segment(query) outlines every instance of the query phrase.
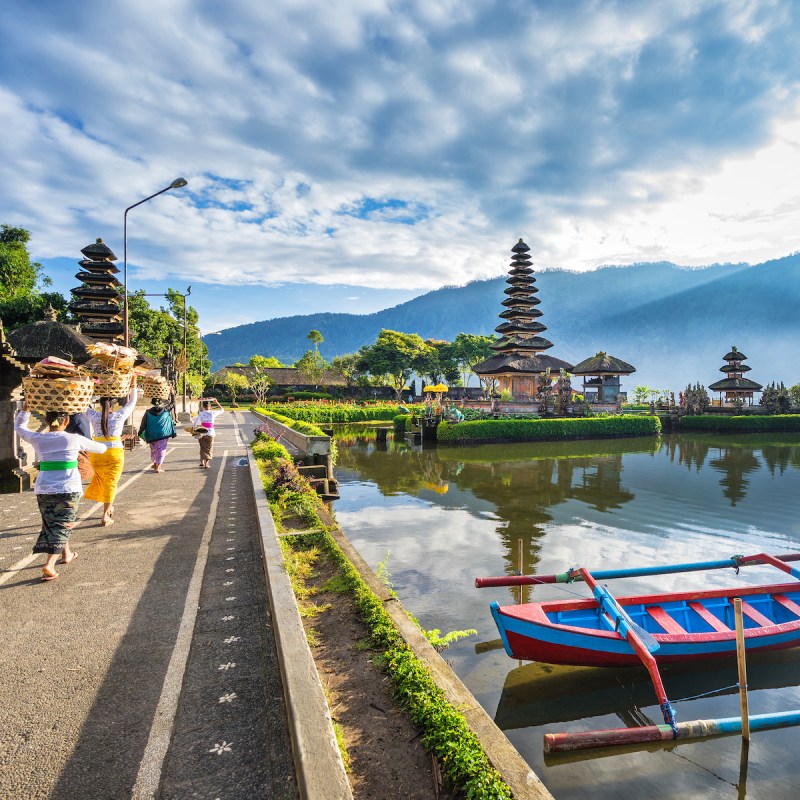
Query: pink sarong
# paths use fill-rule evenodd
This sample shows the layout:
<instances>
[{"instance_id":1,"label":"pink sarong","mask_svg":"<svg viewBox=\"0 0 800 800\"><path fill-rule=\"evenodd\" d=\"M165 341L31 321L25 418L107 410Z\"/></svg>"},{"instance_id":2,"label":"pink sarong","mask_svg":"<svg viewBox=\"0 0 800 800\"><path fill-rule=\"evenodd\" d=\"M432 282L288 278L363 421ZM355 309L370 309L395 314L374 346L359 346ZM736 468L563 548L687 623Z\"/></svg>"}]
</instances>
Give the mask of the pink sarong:
<instances>
[{"instance_id":1,"label":"pink sarong","mask_svg":"<svg viewBox=\"0 0 800 800\"><path fill-rule=\"evenodd\" d=\"M166 454L168 439L160 439L149 443L150 448L152 463L159 466L163 463Z\"/></svg>"}]
</instances>

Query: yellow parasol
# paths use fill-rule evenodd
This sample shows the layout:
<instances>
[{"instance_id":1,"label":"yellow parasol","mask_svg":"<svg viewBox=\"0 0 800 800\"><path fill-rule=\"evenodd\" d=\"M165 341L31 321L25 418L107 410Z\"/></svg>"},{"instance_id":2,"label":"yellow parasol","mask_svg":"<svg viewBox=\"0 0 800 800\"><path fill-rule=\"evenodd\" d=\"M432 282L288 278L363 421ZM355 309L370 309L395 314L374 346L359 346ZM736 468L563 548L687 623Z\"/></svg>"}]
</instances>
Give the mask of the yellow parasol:
<instances>
[{"instance_id":1,"label":"yellow parasol","mask_svg":"<svg viewBox=\"0 0 800 800\"><path fill-rule=\"evenodd\" d=\"M423 393L433 393L440 394L448 392L448 387L441 383L431 386L425 386L423 389Z\"/></svg>"}]
</instances>

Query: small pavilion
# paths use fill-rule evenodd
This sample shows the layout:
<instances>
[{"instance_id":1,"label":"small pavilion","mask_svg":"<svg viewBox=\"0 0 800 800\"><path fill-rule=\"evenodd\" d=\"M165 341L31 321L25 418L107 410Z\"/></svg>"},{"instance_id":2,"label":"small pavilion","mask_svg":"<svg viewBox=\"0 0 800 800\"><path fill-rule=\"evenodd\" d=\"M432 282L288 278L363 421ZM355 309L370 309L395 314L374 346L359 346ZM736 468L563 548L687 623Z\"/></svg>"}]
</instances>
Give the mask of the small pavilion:
<instances>
[{"instance_id":1,"label":"small pavilion","mask_svg":"<svg viewBox=\"0 0 800 800\"><path fill-rule=\"evenodd\" d=\"M725 393L724 403L728 404L740 401L749 405L753 405L753 394L762 390L762 385L743 376L744 373L750 371L751 367L743 363L747 357L733 346L730 352L722 358L727 363L720 367L720 371L726 373L727 377L708 386L708 390L720 392L720 404L722 404L722 393Z\"/></svg>"},{"instance_id":2,"label":"small pavilion","mask_svg":"<svg viewBox=\"0 0 800 800\"><path fill-rule=\"evenodd\" d=\"M509 391L516 400L533 399L545 381L551 381L550 374L557 378L561 370L572 371L571 365L565 361L542 353L554 345L539 335L547 327L538 320L543 314L537 307L541 302L536 296L537 291L529 254L530 249L521 239L512 249L513 254L507 281L508 287L503 291L508 297L501 302L505 308L499 315L502 321L494 330L500 335L500 340L490 346L497 353L476 365L472 370L481 378L497 378L499 391Z\"/></svg>"},{"instance_id":3,"label":"small pavilion","mask_svg":"<svg viewBox=\"0 0 800 800\"><path fill-rule=\"evenodd\" d=\"M630 374L636 371L632 365L601 351L594 356L584 360L572 368L572 374L583 377L583 387L584 397L587 402L595 404L607 404L616 403L617 396L621 394L621 376Z\"/></svg>"}]
</instances>

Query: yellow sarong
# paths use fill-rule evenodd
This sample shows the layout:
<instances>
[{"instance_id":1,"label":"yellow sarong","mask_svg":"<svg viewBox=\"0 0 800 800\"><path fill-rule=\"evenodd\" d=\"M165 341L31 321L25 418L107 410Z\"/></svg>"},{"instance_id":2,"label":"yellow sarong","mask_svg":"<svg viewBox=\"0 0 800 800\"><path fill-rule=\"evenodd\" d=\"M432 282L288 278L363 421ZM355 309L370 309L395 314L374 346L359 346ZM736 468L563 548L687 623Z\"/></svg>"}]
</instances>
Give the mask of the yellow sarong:
<instances>
[{"instance_id":1,"label":"yellow sarong","mask_svg":"<svg viewBox=\"0 0 800 800\"><path fill-rule=\"evenodd\" d=\"M124 464L124 448L109 448L103 453L87 453L94 470L94 475L85 492L84 498L104 503L113 503Z\"/></svg>"}]
</instances>

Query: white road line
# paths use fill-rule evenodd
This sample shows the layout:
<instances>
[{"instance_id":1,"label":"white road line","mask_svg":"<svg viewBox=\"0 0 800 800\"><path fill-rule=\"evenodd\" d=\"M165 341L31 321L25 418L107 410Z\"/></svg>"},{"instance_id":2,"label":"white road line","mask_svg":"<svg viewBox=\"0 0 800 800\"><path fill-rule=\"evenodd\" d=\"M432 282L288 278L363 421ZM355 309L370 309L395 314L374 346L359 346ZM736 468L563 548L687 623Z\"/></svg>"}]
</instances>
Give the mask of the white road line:
<instances>
[{"instance_id":1,"label":"white road line","mask_svg":"<svg viewBox=\"0 0 800 800\"><path fill-rule=\"evenodd\" d=\"M167 671L148 740L131 796L132 800L148 800L154 798L160 783L163 764L168 750L192 639L198 610L203 576L207 560L211 535L215 522L222 478L228 453L227 448L223 453L223 467L219 470L207 523L202 538L186 597L184 609L176 640Z\"/></svg>"},{"instance_id":2,"label":"white road line","mask_svg":"<svg viewBox=\"0 0 800 800\"><path fill-rule=\"evenodd\" d=\"M6 582L18 572L25 568L43 553L32 553L12 565L0 575L0 585ZM118 487L117 494L123 492L126 488L143 474L152 468L148 465L130 478ZM102 503L98 502L91 505L88 510L78 517L77 523L84 521L102 507ZM166 453L165 458L169 453L175 448L169 448ZM73 531L73 534L77 529L76 527Z\"/></svg>"}]
</instances>

